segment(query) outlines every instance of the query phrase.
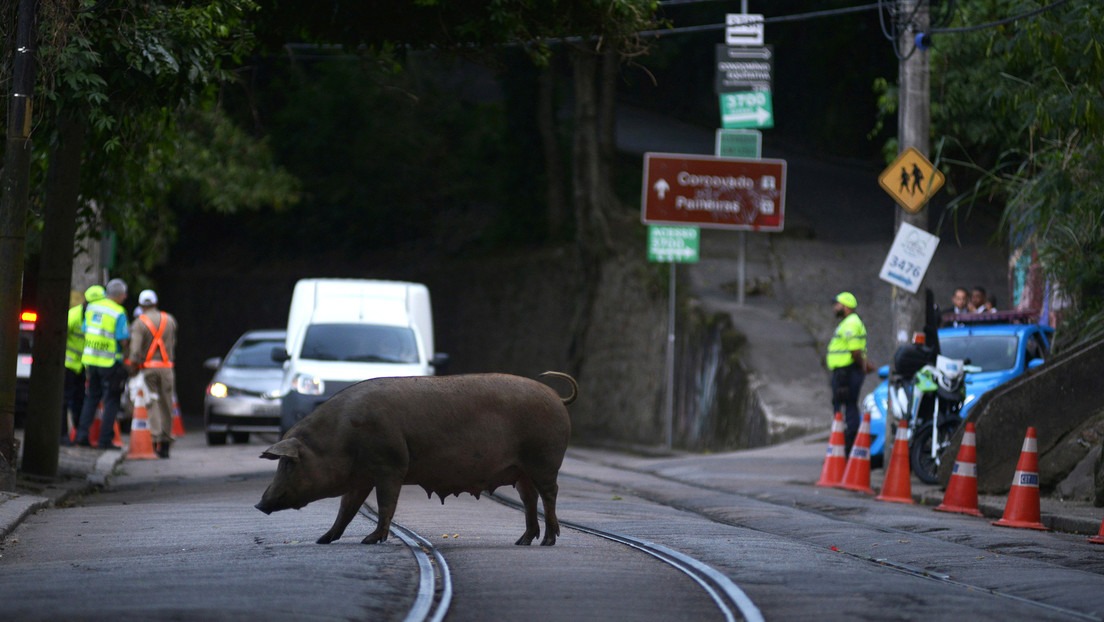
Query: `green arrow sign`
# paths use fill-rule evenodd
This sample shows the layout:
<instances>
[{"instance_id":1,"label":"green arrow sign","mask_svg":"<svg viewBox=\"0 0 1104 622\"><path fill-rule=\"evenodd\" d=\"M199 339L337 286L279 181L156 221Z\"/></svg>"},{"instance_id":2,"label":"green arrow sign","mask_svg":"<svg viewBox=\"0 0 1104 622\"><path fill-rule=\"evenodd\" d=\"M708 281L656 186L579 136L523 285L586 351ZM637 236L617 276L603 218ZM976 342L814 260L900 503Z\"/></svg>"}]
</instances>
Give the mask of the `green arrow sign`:
<instances>
[{"instance_id":1,"label":"green arrow sign","mask_svg":"<svg viewBox=\"0 0 1104 622\"><path fill-rule=\"evenodd\" d=\"M773 110L771 93L767 91L743 91L745 92L723 93L719 95L722 121L722 127L726 129L749 128L768 128L773 127Z\"/></svg>"},{"instance_id":2,"label":"green arrow sign","mask_svg":"<svg viewBox=\"0 0 1104 622\"><path fill-rule=\"evenodd\" d=\"M675 226L648 226L648 260L657 263L695 263L699 261L700 251L700 231L699 227Z\"/></svg>"}]
</instances>

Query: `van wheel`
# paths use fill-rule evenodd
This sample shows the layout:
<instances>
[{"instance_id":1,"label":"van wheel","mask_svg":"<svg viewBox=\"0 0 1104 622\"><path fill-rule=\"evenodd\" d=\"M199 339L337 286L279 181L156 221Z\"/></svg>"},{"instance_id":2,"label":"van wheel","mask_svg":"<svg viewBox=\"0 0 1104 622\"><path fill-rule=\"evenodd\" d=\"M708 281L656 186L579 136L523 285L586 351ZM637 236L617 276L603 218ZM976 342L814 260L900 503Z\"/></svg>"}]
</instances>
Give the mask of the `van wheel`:
<instances>
[{"instance_id":1,"label":"van wheel","mask_svg":"<svg viewBox=\"0 0 1104 622\"><path fill-rule=\"evenodd\" d=\"M206 435L208 445L212 446L221 445L225 445L227 440L227 434L224 432L207 432Z\"/></svg>"},{"instance_id":2,"label":"van wheel","mask_svg":"<svg viewBox=\"0 0 1104 622\"><path fill-rule=\"evenodd\" d=\"M234 443L239 444L246 444L249 442L250 434L249 432L232 432L231 434Z\"/></svg>"}]
</instances>

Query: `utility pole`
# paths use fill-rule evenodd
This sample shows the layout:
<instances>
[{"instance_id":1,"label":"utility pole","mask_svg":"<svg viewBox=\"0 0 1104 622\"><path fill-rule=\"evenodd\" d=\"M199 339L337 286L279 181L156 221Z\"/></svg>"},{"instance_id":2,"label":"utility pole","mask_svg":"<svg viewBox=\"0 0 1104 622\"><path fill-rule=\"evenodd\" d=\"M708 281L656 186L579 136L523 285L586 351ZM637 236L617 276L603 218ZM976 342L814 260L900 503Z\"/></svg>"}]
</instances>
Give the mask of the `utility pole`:
<instances>
[{"instance_id":1,"label":"utility pole","mask_svg":"<svg viewBox=\"0 0 1104 622\"><path fill-rule=\"evenodd\" d=\"M26 218L28 197L32 118L32 97L35 80L35 60L34 51L38 0L19 0L18 6L11 95L9 100L6 141L2 174L0 174L0 290L0 402L0 490L10 491L15 489L16 454L14 432L14 413L16 374L16 353L18 349L18 318L22 296Z\"/></svg>"},{"instance_id":2,"label":"utility pole","mask_svg":"<svg viewBox=\"0 0 1104 622\"><path fill-rule=\"evenodd\" d=\"M898 21L899 80L898 129L899 153L912 146L929 158L930 144L930 100L929 59L926 50L920 49L916 42L917 35L928 32L930 16L928 0L899 0L897 17ZM921 329L924 322L924 312L922 298L894 285L892 289L892 312L895 344L899 346L909 342L913 332ZM925 206L913 215L897 205L895 231L900 228L902 223L908 223L924 231L928 231L928 212Z\"/></svg>"}]
</instances>

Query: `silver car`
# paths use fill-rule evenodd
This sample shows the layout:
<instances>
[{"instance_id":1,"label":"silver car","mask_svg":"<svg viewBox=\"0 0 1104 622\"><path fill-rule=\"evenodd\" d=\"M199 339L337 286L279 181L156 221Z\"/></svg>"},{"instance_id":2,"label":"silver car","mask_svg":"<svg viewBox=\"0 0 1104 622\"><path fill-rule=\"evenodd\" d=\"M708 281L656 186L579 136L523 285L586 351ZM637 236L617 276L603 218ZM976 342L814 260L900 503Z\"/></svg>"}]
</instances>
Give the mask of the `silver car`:
<instances>
[{"instance_id":1,"label":"silver car","mask_svg":"<svg viewBox=\"0 0 1104 622\"><path fill-rule=\"evenodd\" d=\"M247 443L251 432L264 432L279 433L281 405L280 390L283 373L282 363L272 361L272 349L285 346L286 330L253 330L242 335L224 358L217 357L206 360L203 366L216 371L207 388L204 403L204 420L208 445L225 445L228 433L236 443Z\"/></svg>"}]
</instances>

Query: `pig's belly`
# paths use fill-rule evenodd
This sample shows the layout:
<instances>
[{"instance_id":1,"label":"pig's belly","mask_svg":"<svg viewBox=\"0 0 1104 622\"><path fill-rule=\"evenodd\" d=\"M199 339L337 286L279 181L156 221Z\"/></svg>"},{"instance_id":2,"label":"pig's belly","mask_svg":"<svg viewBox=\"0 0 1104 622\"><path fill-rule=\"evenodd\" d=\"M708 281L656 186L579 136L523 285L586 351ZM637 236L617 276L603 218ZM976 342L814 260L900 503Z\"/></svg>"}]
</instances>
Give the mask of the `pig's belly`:
<instances>
[{"instance_id":1,"label":"pig's belly","mask_svg":"<svg viewBox=\"0 0 1104 622\"><path fill-rule=\"evenodd\" d=\"M474 469L470 465L466 468L458 466L443 469L433 473L411 473L404 483L421 486L430 496L435 494L442 498L466 492L478 498L484 492L493 492L497 487L516 484L522 471L515 465Z\"/></svg>"}]
</instances>

